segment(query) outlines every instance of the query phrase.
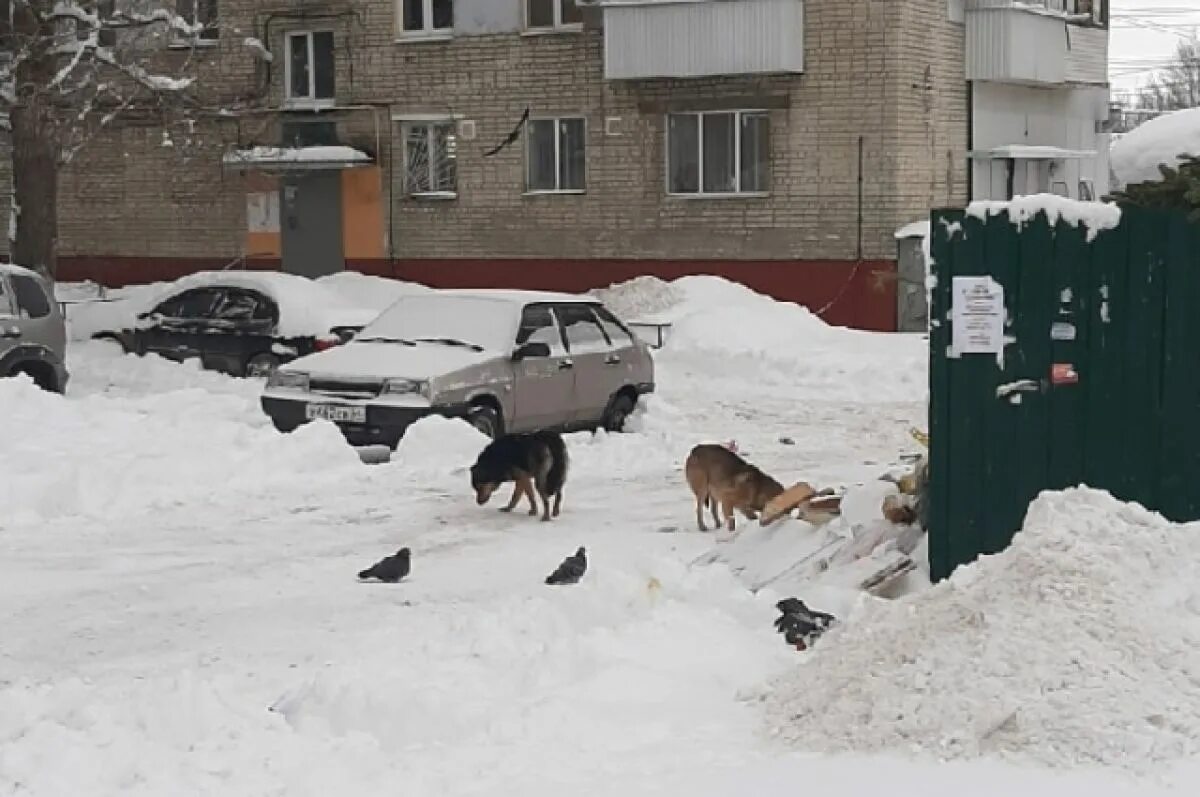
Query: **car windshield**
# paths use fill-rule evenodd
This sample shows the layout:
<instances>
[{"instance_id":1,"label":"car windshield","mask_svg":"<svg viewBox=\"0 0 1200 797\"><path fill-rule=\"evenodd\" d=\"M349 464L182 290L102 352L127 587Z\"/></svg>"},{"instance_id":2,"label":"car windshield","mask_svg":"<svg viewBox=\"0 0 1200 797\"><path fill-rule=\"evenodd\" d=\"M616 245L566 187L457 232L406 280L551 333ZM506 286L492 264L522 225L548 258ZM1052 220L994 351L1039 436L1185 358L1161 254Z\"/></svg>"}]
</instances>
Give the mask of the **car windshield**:
<instances>
[{"instance_id":1,"label":"car windshield","mask_svg":"<svg viewBox=\"0 0 1200 797\"><path fill-rule=\"evenodd\" d=\"M520 307L512 302L480 297L433 295L405 296L386 310L355 338L360 341L382 340L406 342L410 341L471 348L480 351L504 352L511 349L515 340Z\"/></svg>"}]
</instances>

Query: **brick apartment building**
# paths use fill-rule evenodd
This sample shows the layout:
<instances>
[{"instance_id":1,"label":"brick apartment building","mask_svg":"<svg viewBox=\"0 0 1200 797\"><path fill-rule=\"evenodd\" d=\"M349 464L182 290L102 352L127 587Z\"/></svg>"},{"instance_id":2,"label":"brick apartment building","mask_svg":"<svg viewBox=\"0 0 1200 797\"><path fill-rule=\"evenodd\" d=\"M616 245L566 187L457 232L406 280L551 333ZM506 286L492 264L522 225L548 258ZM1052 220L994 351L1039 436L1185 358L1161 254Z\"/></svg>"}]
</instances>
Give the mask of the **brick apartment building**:
<instances>
[{"instance_id":1,"label":"brick apartment building","mask_svg":"<svg viewBox=\"0 0 1200 797\"><path fill-rule=\"evenodd\" d=\"M774 295L822 309L828 321L890 330L896 323L894 231L936 207L1041 190L1086 197L1107 188L1107 0L471 0L180 0L180 11L212 27L200 40L162 55L168 72L185 58L199 64L199 89L215 112L183 130L133 118L111 128L71 163L61 180L60 276L116 284L167 278L245 257L248 266L315 275L348 268L443 286L486 285L581 290L640 275L722 274Z\"/></svg>"}]
</instances>

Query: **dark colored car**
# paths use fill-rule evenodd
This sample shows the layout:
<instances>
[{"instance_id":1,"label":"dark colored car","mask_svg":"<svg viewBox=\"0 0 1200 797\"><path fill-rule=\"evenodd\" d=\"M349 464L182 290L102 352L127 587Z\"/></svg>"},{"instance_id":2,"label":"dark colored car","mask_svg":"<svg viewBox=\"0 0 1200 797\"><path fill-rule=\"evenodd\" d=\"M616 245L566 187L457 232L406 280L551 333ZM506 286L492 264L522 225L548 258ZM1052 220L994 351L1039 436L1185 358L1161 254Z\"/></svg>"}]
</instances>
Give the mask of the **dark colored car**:
<instances>
[{"instance_id":1,"label":"dark colored car","mask_svg":"<svg viewBox=\"0 0 1200 797\"><path fill-rule=\"evenodd\" d=\"M131 328L100 331L93 338L115 340L129 353L156 354L177 361L198 357L205 368L239 376L267 376L283 363L346 342L378 313L349 305L337 294L306 278L280 273L214 272L193 275L177 282L148 309L138 313Z\"/></svg>"}]
</instances>

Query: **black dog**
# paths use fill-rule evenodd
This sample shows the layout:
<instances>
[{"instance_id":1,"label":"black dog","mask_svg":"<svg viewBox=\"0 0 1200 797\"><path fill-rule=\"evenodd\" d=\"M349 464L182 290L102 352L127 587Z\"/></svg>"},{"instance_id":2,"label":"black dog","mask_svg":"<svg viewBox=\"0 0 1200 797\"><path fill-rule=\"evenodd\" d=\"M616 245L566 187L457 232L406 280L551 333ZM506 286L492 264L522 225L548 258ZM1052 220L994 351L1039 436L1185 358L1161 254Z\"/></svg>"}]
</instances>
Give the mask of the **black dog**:
<instances>
[{"instance_id":1,"label":"black dog","mask_svg":"<svg viewBox=\"0 0 1200 797\"><path fill-rule=\"evenodd\" d=\"M565 585L578 583L586 572L587 568L586 550L581 546L575 554L565 559L552 574L545 579L546 585Z\"/></svg>"},{"instance_id":2,"label":"black dog","mask_svg":"<svg viewBox=\"0 0 1200 797\"><path fill-rule=\"evenodd\" d=\"M542 521L559 516L568 467L567 451L561 436L552 432L538 432L529 434L515 434L502 436L487 446L471 469L471 481L479 505L485 505L501 484L511 481L517 484L509 504L501 511L512 512L524 494L529 500L531 517L539 513L534 493L535 489L543 504ZM550 505L550 498L554 499L553 512Z\"/></svg>"},{"instance_id":3,"label":"black dog","mask_svg":"<svg viewBox=\"0 0 1200 797\"><path fill-rule=\"evenodd\" d=\"M411 551L407 546L399 550L395 555L384 558L369 568L360 572L357 576L362 580L374 578L386 583L397 583L409 574L411 565Z\"/></svg>"},{"instance_id":4,"label":"black dog","mask_svg":"<svg viewBox=\"0 0 1200 797\"><path fill-rule=\"evenodd\" d=\"M788 598L778 602L776 606L782 615L773 622L776 630L783 634L786 642L800 650L805 650L822 634L837 621L829 614L809 609L803 601L797 598Z\"/></svg>"}]
</instances>

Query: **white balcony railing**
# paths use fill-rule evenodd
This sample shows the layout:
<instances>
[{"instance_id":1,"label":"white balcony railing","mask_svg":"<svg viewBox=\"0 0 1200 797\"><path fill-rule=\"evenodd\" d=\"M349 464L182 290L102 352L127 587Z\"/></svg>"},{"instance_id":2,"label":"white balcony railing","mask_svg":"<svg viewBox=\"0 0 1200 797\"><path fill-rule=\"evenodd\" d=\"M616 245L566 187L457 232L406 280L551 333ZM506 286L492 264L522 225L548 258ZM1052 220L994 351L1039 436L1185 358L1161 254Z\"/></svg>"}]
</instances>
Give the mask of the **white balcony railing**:
<instances>
[{"instance_id":1,"label":"white balcony railing","mask_svg":"<svg viewBox=\"0 0 1200 797\"><path fill-rule=\"evenodd\" d=\"M611 80L802 72L804 63L804 5L802 0L692 0L688 2L656 2L633 0L600 0L604 15L605 75Z\"/></svg>"},{"instance_id":2,"label":"white balcony railing","mask_svg":"<svg viewBox=\"0 0 1200 797\"><path fill-rule=\"evenodd\" d=\"M1107 83L1108 31L1103 25L1093 24L1091 15L1076 19L1077 9L1086 7L1100 12L1107 10L1107 4L1087 3L1082 0L972 0L967 7L967 79L972 80L1051 86L1077 83L1099 85Z\"/></svg>"}]
</instances>

